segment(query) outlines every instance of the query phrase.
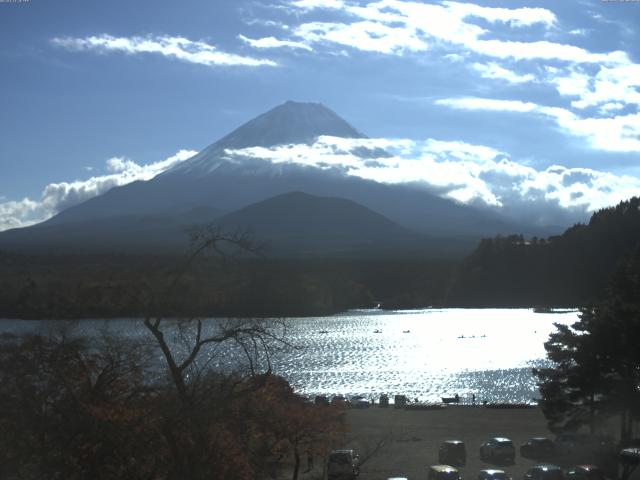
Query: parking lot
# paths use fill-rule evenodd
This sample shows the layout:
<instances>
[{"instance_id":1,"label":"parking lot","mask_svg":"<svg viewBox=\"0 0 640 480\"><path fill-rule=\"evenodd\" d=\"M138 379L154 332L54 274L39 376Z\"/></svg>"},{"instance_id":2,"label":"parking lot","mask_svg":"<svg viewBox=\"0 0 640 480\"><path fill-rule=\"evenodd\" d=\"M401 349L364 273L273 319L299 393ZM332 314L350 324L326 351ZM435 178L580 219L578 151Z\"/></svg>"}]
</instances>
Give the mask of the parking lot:
<instances>
[{"instance_id":1,"label":"parking lot","mask_svg":"<svg viewBox=\"0 0 640 480\"><path fill-rule=\"evenodd\" d=\"M467 453L466 465L459 468L463 478L476 480L479 470L490 468L502 468L515 480L520 480L528 469L539 462L523 458L519 455L519 446L531 437L543 436L554 438L554 434L548 430L544 416L538 408L522 409L492 409L468 406L453 406L440 410L413 411L375 406L368 409L350 410L347 415L351 430L348 445L359 450L363 462L360 480L383 480L395 476L403 476L411 479L426 479L428 465L438 464L438 448L444 440L457 439L465 441ZM515 463L511 465L496 466L480 460L479 447L486 440L495 436L506 437L514 442L516 449Z\"/></svg>"}]
</instances>

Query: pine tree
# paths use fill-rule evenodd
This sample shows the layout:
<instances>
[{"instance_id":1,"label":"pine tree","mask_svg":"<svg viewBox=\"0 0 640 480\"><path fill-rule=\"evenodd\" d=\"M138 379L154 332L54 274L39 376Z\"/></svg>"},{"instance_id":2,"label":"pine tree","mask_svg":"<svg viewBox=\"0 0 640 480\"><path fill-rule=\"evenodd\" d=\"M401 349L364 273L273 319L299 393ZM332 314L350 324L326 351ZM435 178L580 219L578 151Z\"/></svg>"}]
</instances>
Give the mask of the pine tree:
<instances>
[{"instance_id":1,"label":"pine tree","mask_svg":"<svg viewBox=\"0 0 640 480\"><path fill-rule=\"evenodd\" d=\"M542 398L540 404L552 430L573 430L587 424L593 433L599 422L614 415L620 415L620 439L622 443L630 439L632 422L640 413L640 246L622 262L612 279L606 299L597 305L582 309L579 321L570 326L556 324L556 330L545 344L548 358L554 363L553 367L533 370L538 377Z\"/></svg>"}]
</instances>

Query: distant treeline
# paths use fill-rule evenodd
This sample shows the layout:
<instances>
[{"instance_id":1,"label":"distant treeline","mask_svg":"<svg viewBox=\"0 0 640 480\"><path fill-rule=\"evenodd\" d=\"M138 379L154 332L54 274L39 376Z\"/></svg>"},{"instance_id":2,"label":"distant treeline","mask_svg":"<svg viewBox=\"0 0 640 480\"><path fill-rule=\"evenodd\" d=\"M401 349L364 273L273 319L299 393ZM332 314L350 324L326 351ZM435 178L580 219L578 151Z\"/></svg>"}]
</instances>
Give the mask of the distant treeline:
<instances>
[{"instance_id":1,"label":"distant treeline","mask_svg":"<svg viewBox=\"0 0 640 480\"><path fill-rule=\"evenodd\" d=\"M33 256L1 254L0 259L0 318L107 318L141 316L149 311L149 305L162 305L164 316L283 316L329 314L352 308L370 308L380 304L387 308L410 308L444 304L448 282L456 265L453 261L420 260L270 259L235 259L221 262L211 258L200 260L185 274L171 298L159 299L184 262L183 257L105 256Z\"/></svg>"},{"instance_id":2,"label":"distant treeline","mask_svg":"<svg viewBox=\"0 0 640 480\"><path fill-rule=\"evenodd\" d=\"M611 275L622 259L640 243L640 198L635 197L616 206L601 210L593 214L588 224L578 224L568 229L564 234L546 239L533 238L529 240L517 235L482 240L476 250L463 261L456 274L447 299L448 304L463 306L580 306L601 298Z\"/></svg>"},{"instance_id":3,"label":"distant treeline","mask_svg":"<svg viewBox=\"0 0 640 480\"><path fill-rule=\"evenodd\" d=\"M141 316L149 312L149 305L162 304L163 316L283 316L329 314L351 308L411 308L433 306L486 307L581 306L597 299L602 295L611 274L624 255L640 243L640 198L633 198L616 206L596 212L588 224L574 226L561 235L544 239L529 239L516 235L482 240L474 252L464 260L451 259L402 258L358 259L289 259L279 258L201 259L187 271L170 298L158 300L185 261L185 257L117 255L24 255L0 253L0 318L108 318Z\"/></svg>"}]
</instances>

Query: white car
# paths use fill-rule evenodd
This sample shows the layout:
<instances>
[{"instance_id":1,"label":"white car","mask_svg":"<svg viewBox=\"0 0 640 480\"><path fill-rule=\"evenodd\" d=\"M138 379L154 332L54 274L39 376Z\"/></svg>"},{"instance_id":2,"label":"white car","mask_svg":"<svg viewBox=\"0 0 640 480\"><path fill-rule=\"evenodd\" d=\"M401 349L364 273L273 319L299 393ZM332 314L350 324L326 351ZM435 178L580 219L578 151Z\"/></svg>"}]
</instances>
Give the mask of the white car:
<instances>
[{"instance_id":1,"label":"white car","mask_svg":"<svg viewBox=\"0 0 640 480\"><path fill-rule=\"evenodd\" d=\"M480 471L478 475L478 480L512 480L503 470L491 469L486 469Z\"/></svg>"},{"instance_id":2,"label":"white car","mask_svg":"<svg viewBox=\"0 0 640 480\"><path fill-rule=\"evenodd\" d=\"M458 470L452 466L446 465L433 465L429 467L427 476L428 480L461 480L461 476Z\"/></svg>"}]
</instances>

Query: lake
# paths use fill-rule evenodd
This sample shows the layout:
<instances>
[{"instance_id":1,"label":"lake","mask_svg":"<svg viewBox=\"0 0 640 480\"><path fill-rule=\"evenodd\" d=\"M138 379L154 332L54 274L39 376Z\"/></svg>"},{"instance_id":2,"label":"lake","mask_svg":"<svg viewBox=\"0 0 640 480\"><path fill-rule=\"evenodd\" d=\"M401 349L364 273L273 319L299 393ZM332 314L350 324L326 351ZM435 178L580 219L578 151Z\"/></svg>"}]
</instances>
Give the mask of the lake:
<instances>
[{"instance_id":1,"label":"lake","mask_svg":"<svg viewBox=\"0 0 640 480\"><path fill-rule=\"evenodd\" d=\"M402 311L364 310L347 312L332 316L289 319L288 340L298 347L279 354L274 360L274 371L286 377L301 394L312 396L318 394L362 395L367 398L377 398L381 393L402 394L425 401L439 401L442 396L460 395L462 401L469 401L474 393L477 401L502 402L530 402L539 396L530 368L546 365L544 344L553 328L553 323L571 324L579 318L576 311L557 313L536 313L530 309L428 309ZM89 320L74 322L78 332L90 335L103 328L132 337L148 336L138 320ZM59 322L1 320L0 330L13 332L40 331L59 327Z\"/></svg>"}]
</instances>

